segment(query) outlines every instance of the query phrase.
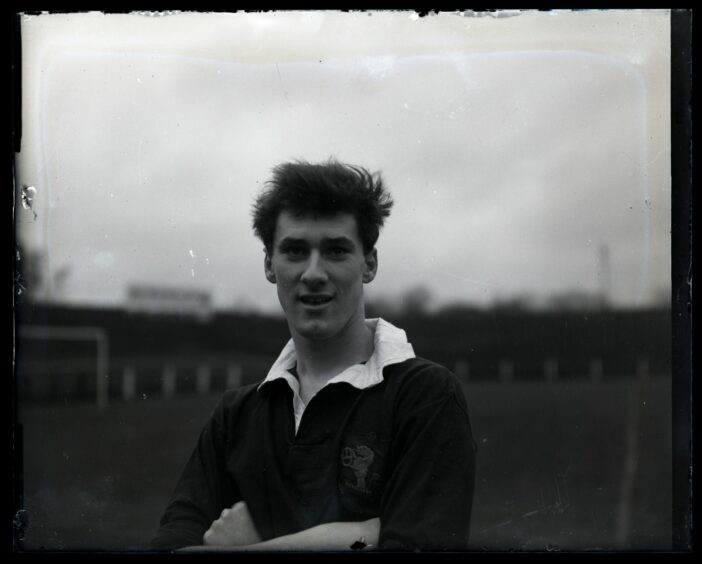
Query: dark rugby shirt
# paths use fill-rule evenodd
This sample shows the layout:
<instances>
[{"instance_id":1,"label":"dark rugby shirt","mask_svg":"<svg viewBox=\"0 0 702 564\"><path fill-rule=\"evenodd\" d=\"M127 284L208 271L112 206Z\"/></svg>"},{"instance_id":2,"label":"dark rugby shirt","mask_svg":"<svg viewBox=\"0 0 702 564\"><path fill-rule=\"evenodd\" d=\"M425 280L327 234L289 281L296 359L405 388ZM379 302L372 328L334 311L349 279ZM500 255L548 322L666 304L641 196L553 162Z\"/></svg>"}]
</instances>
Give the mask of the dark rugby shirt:
<instances>
[{"instance_id":1,"label":"dark rugby shirt","mask_svg":"<svg viewBox=\"0 0 702 564\"><path fill-rule=\"evenodd\" d=\"M343 382L326 386L308 403L296 435L291 390L283 379L275 380L258 390L256 384L225 393L206 425L180 479L151 545L160 549L202 544L202 536L224 508L244 499L263 541L327 522L364 520L380 516L379 548L400 549L461 549L467 546L474 482L476 448L472 434L465 400L458 379L444 367L423 359L414 358L383 368L384 382L363 391Z\"/></svg>"}]
</instances>

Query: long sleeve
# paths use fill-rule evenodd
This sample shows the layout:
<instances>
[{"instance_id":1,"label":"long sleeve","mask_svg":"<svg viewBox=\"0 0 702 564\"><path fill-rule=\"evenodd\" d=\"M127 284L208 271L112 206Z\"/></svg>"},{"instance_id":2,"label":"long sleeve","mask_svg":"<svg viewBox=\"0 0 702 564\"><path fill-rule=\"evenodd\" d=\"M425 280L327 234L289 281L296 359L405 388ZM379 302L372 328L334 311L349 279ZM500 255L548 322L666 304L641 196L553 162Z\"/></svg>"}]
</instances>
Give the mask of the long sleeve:
<instances>
[{"instance_id":1,"label":"long sleeve","mask_svg":"<svg viewBox=\"0 0 702 564\"><path fill-rule=\"evenodd\" d=\"M476 445L473 439L465 398L456 377L446 369L437 365L431 365L412 378L408 379L396 401L392 455L393 465L381 502L381 526L379 544L382 549L400 549L460 550L467 549L475 478Z\"/></svg>"},{"instance_id":2,"label":"long sleeve","mask_svg":"<svg viewBox=\"0 0 702 564\"><path fill-rule=\"evenodd\" d=\"M159 528L151 542L151 547L159 549L172 549L202 544L204 534L214 519L218 517L223 507L230 506L242 498L233 481L226 471L226 441L224 431L224 413L223 404L221 401L204 427L161 519Z\"/></svg>"}]
</instances>

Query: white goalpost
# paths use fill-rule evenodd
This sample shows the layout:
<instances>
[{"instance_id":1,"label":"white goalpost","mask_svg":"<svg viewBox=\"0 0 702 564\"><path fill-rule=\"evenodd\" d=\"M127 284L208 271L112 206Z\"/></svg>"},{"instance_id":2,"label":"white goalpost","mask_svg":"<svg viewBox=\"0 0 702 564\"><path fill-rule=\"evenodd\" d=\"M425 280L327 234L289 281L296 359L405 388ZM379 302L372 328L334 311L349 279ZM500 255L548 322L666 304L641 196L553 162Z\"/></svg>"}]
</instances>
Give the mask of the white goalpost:
<instances>
[{"instance_id":1,"label":"white goalpost","mask_svg":"<svg viewBox=\"0 0 702 564\"><path fill-rule=\"evenodd\" d=\"M97 344L96 364L95 368L96 386L96 403L99 408L106 408L109 402L108 395L108 387L109 339L107 333L103 328L90 326L78 327L32 325L19 327L19 336L23 339L48 340L93 341Z\"/></svg>"}]
</instances>

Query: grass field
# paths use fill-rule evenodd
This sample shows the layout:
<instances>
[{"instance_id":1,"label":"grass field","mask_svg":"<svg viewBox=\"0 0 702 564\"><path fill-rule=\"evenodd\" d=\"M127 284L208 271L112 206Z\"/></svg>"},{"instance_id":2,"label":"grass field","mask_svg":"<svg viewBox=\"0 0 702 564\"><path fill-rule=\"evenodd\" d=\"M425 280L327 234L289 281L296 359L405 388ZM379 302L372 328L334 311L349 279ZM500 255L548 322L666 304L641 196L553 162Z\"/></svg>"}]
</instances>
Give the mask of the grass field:
<instances>
[{"instance_id":1,"label":"grass field","mask_svg":"<svg viewBox=\"0 0 702 564\"><path fill-rule=\"evenodd\" d=\"M476 550L609 550L613 549L662 550L669 548L671 535L671 404L669 379L655 378L643 381L519 383L465 383L465 389L479 453L471 541ZM28 522L22 548L28 550L132 550L145 548L198 434L218 396L187 396L169 399L146 397L134 402L114 404L102 412L88 404L21 405L19 417L24 432L23 473L24 506Z\"/></svg>"}]
</instances>

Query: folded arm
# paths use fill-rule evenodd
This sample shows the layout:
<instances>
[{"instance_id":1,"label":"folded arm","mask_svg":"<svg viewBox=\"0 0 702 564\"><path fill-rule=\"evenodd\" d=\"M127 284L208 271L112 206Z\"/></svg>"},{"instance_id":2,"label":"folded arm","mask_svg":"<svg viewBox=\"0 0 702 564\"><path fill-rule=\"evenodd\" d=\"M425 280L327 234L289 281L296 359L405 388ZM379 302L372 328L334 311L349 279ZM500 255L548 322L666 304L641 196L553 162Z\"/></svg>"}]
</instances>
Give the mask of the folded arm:
<instances>
[{"instance_id":1,"label":"folded arm","mask_svg":"<svg viewBox=\"0 0 702 564\"><path fill-rule=\"evenodd\" d=\"M377 517L363 522L336 522L323 524L292 534L279 537L252 545L240 547L245 550L304 550L308 549L315 550L353 550L368 549L377 547L380 525L380 521Z\"/></svg>"},{"instance_id":2,"label":"folded arm","mask_svg":"<svg viewBox=\"0 0 702 564\"><path fill-rule=\"evenodd\" d=\"M376 518L359 522L337 522L321 524L299 532L261 541L245 502L239 502L230 508L224 510L219 518L213 522L203 538L204 546L197 546L180 549L185 552L238 551L283 551L306 550L350 550L377 547L380 525L380 520Z\"/></svg>"}]
</instances>

